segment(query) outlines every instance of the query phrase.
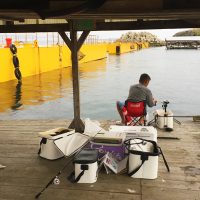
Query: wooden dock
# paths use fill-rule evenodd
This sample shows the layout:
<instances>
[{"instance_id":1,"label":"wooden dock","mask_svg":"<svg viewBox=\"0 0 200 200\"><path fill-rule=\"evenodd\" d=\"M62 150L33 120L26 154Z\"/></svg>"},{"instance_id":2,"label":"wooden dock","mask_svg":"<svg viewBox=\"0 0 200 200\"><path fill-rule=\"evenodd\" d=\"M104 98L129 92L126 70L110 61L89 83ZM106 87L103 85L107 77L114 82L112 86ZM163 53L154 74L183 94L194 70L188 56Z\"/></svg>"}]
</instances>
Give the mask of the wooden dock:
<instances>
[{"instance_id":1,"label":"wooden dock","mask_svg":"<svg viewBox=\"0 0 200 200\"><path fill-rule=\"evenodd\" d=\"M158 178L154 180L133 179L124 174L124 175L107 174L103 171L100 172L97 182L93 184L73 184L68 181L67 177L71 172L73 168L72 163L60 176L61 181L60 185L51 185L40 197L40 199L51 200L103 200L120 200L124 199L129 200L200 200L200 122L185 121L180 125L175 124L175 128L173 132L165 132L158 130L159 137L176 137L179 139L159 139L158 142L162 148L172 172L168 173L161 158L159 160L159 167ZM0 170L0 200L25 200L34 199L35 196L66 163L68 159L64 158L55 161L51 161L40 158L37 154L39 146L39 138L37 134L39 132L62 126L66 126L70 123L65 120L19 120L17 121L0 121L0 164L7 166ZM108 127L114 122L110 121L101 121L102 127Z\"/></svg>"}]
</instances>

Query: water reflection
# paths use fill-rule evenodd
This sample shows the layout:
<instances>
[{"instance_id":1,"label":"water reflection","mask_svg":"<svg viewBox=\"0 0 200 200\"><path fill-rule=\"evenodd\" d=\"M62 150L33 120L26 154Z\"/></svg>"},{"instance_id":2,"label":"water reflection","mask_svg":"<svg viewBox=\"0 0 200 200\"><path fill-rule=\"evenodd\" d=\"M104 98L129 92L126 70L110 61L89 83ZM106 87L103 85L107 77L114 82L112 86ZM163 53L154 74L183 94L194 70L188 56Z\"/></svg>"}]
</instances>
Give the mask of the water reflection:
<instances>
[{"instance_id":1,"label":"water reflection","mask_svg":"<svg viewBox=\"0 0 200 200\"><path fill-rule=\"evenodd\" d=\"M21 99L21 90L22 82L20 81L19 80L16 86L16 89L14 101L14 105L12 106L11 107L12 110L16 110L20 108L22 106Z\"/></svg>"},{"instance_id":2,"label":"water reflection","mask_svg":"<svg viewBox=\"0 0 200 200\"><path fill-rule=\"evenodd\" d=\"M0 112L2 113L12 111L17 112L28 109L35 106L43 104L43 103L64 98L72 99L72 71L71 67L66 67L68 68L63 68L49 72L44 73L39 75L23 78L23 82L18 82L15 80L3 83L0 83L0 94L1 92L0 101ZM92 78L97 77L100 71L105 71L106 59L101 60L87 63L85 63L80 65L80 77L86 78L85 80ZM70 106L73 107L73 104Z\"/></svg>"},{"instance_id":3,"label":"water reflection","mask_svg":"<svg viewBox=\"0 0 200 200\"><path fill-rule=\"evenodd\" d=\"M0 90L1 94L0 101L0 112L4 112L7 110L18 110L18 109L22 110L30 106L38 105L46 101L55 100L53 99L61 98L66 95L65 91L71 90L71 68L64 68L39 75L23 78L23 83L21 82L11 81L0 84Z\"/></svg>"},{"instance_id":4,"label":"water reflection","mask_svg":"<svg viewBox=\"0 0 200 200\"><path fill-rule=\"evenodd\" d=\"M104 72L106 72L106 59L100 59L102 60L93 61L86 63L80 64L80 67L79 72L80 78L84 77L85 78L93 78L97 77Z\"/></svg>"}]
</instances>

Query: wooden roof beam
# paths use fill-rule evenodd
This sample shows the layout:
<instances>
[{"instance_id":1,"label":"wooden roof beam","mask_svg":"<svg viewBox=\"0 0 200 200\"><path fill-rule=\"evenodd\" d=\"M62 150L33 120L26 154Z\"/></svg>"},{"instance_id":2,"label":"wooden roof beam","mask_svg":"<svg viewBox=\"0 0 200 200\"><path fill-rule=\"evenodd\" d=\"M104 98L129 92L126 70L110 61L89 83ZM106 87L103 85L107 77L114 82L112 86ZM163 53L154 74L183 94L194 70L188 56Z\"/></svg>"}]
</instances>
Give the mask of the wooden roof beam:
<instances>
[{"instance_id":1,"label":"wooden roof beam","mask_svg":"<svg viewBox=\"0 0 200 200\"><path fill-rule=\"evenodd\" d=\"M56 32L69 31L69 25L67 23L64 23L60 24L36 24L18 25L0 25L0 32L3 33L20 33L37 32Z\"/></svg>"},{"instance_id":2,"label":"wooden roof beam","mask_svg":"<svg viewBox=\"0 0 200 200\"><path fill-rule=\"evenodd\" d=\"M78 44L77 49L79 51L84 42L88 35L89 35L90 31L83 31L83 32L78 40Z\"/></svg>"},{"instance_id":3,"label":"wooden roof beam","mask_svg":"<svg viewBox=\"0 0 200 200\"><path fill-rule=\"evenodd\" d=\"M158 29L187 28L200 28L200 19L195 19L197 20L159 20L145 21L141 20L137 21L121 22L97 22L95 27L92 28L91 31L99 31L130 30ZM0 32L3 33L18 33L39 32L65 32L69 31L69 24L65 23L61 23L63 24L40 24L18 25L0 25ZM88 34L86 30L85 35L86 36L82 35L81 37L86 38L89 33Z\"/></svg>"},{"instance_id":4,"label":"wooden roof beam","mask_svg":"<svg viewBox=\"0 0 200 200\"><path fill-rule=\"evenodd\" d=\"M192 20L194 21L187 20L189 21L181 20L156 20L148 21L138 20L140 21L121 22L100 22L96 24L96 30L99 31L103 31L122 30L135 30L160 29L164 29L183 28L200 28L200 21L198 20Z\"/></svg>"}]
</instances>

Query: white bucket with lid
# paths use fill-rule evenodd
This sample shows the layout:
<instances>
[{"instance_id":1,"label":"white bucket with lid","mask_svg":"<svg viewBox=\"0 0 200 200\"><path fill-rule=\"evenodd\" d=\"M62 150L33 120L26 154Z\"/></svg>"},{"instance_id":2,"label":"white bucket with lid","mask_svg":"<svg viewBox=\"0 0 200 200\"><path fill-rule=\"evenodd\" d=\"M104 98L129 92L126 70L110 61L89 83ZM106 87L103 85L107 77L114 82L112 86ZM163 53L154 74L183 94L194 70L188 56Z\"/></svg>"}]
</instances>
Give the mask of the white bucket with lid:
<instances>
[{"instance_id":1,"label":"white bucket with lid","mask_svg":"<svg viewBox=\"0 0 200 200\"><path fill-rule=\"evenodd\" d=\"M98 158L98 150L88 149L84 149L76 156L74 160L75 168L75 182L80 183L93 183L97 181L97 179L98 173L97 175L98 167L98 162L97 164Z\"/></svg>"},{"instance_id":2,"label":"white bucket with lid","mask_svg":"<svg viewBox=\"0 0 200 200\"><path fill-rule=\"evenodd\" d=\"M155 111L154 114L156 126L161 129L169 128L173 129L173 114L171 110L167 110L165 113L165 110L161 109L159 109Z\"/></svg>"}]
</instances>

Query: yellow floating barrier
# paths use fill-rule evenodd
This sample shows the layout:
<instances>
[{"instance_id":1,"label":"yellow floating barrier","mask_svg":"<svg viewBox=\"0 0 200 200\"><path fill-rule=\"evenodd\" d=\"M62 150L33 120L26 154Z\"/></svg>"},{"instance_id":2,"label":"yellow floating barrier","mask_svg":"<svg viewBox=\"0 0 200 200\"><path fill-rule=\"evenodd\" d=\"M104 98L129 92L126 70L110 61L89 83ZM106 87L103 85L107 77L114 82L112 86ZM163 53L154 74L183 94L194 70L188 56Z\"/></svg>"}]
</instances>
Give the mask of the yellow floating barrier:
<instances>
[{"instance_id":1,"label":"yellow floating barrier","mask_svg":"<svg viewBox=\"0 0 200 200\"><path fill-rule=\"evenodd\" d=\"M49 47L38 47L37 41L34 41L34 43L22 44L16 43L17 50L17 54L19 61L20 70L23 78L24 77L30 76L42 73L65 67L71 66L71 53L69 49L66 45L62 46L57 45ZM80 50L78 54L79 59L79 63L83 63L96 60L102 59L106 57L107 49L106 44L96 44L90 45L85 43ZM0 48L0 58L1 62L0 73L0 82L3 82L16 79L14 72L13 56L9 48Z\"/></svg>"}]
</instances>

